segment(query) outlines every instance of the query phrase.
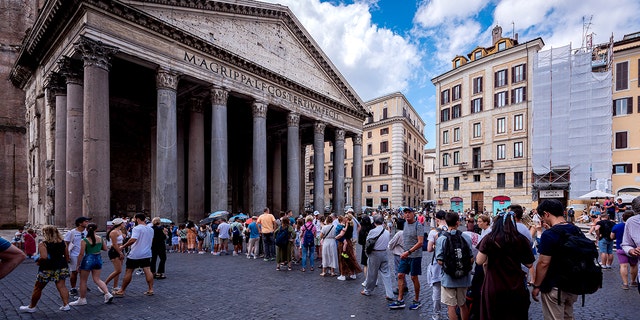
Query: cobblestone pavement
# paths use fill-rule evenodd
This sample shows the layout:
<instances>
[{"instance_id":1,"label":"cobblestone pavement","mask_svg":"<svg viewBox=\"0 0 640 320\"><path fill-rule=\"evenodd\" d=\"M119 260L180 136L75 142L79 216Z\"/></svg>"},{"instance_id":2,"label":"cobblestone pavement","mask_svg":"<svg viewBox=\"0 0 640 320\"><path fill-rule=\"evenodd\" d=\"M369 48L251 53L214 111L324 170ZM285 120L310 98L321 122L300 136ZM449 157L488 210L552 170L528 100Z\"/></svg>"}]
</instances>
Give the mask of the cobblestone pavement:
<instances>
[{"instance_id":1,"label":"cobblestone pavement","mask_svg":"<svg viewBox=\"0 0 640 320\"><path fill-rule=\"evenodd\" d=\"M423 260L423 270L421 294L422 306L419 310L388 310L383 288L379 286L369 298L359 294L364 277L359 274L357 280L339 281L334 277L320 277L318 268L312 272L301 272L299 266L294 266L293 271L275 271L275 263L249 259L244 256L221 256L169 253L167 263L167 279L155 281L155 296L143 296L146 286L143 275L135 275L125 297L115 299L113 304L105 305L93 282L89 280L88 306L75 307L67 312L59 311L60 299L54 285L48 284L34 314L18 313L19 306L28 304L38 266L32 261L26 261L12 273L0 281L0 319L154 319L158 317L177 319L322 319L430 319L432 308L430 301L431 289L423 283L427 264L432 255L425 253ZM581 297L575 305L575 319L639 319L636 313L640 306L640 296L636 289L622 291L620 277L615 263L613 270L604 270L604 288L592 295L586 296L585 307L581 306ZM542 319L540 303L532 302L529 314L530 319ZM103 257L105 262L101 277L103 281L113 269L104 252ZM409 302L414 296L410 292L404 299Z\"/></svg>"}]
</instances>

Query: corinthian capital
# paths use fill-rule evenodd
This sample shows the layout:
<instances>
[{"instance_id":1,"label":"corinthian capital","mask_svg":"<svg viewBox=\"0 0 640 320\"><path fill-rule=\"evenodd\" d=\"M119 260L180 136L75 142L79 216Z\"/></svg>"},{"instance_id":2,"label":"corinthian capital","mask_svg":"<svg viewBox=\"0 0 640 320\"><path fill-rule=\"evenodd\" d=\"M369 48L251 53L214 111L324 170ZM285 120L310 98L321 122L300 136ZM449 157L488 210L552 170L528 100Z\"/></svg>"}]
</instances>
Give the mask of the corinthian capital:
<instances>
[{"instance_id":1,"label":"corinthian capital","mask_svg":"<svg viewBox=\"0 0 640 320\"><path fill-rule=\"evenodd\" d=\"M298 113L290 112L287 117L287 123L289 127L298 127L299 125L300 120L300 116Z\"/></svg>"},{"instance_id":2,"label":"corinthian capital","mask_svg":"<svg viewBox=\"0 0 640 320\"><path fill-rule=\"evenodd\" d=\"M335 131L335 138L336 140L340 140L344 141L345 137L345 130L338 128L336 128Z\"/></svg>"},{"instance_id":3,"label":"corinthian capital","mask_svg":"<svg viewBox=\"0 0 640 320\"><path fill-rule=\"evenodd\" d=\"M268 107L266 103L262 101L255 101L253 104L253 109L252 107L253 113L253 117L264 118L265 118L268 110Z\"/></svg>"},{"instance_id":4,"label":"corinthian capital","mask_svg":"<svg viewBox=\"0 0 640 320\"><path fill-rule=\"evenodd\" d=\"M322 122L319 121L314 123L314 133L317 133L324 134L325 128L326 128L326 124Z\"/></svg>"},{"instance_id":5,"label":"corinthian capital","mask_svg":"<svg viewBox=\"0 0 640 320\"><path fill-rule=\"evenodd\" d=\"M65 79L67 84L71 83L81 85L83 84L83 72L82 67L79 61L66 57L62 57L57 63L61 74Z\"/></svg>"},{"instance_id":6,"label":"corinthian capital","mask_svg":"<svg viewBox=\"0 0 640 320\"><path fill-rule=\"evenodd\" d=\"M178 73L163 68L159 68L157 72L156 79L157 89L164 89L177 90L178 82Z\"/></svg>"},{"instance_id":7,"label":"corinthian capital","mask_svg":"<svg viewBox=\"0 0 640 320\"><path fill-rule=\"evenodd\" d=\"M226 88L222 87L212 86L210 90L211 96L211 103L215 105L225 105L227 104L228 96L228 91Z\"/></svg>"},{"instance_id":8,"label":"corinthian capital","mask_svg":"<svg viewBox=\"0 0 640 320\"><path fill-rule=\"evenodd\" d=\"M352 137L353 144L356 145L362 145L363 140L362 135L363 134L356 134L356 135Z\"/></svg>"},{"instance_id":9,"label":"corinthian capital","mask_svg":"<svg viewBox=\"0 0 640 320\"><path fill-rule=\"evenodd\" d=\"M200 97L192 97L190 100L190 111L196 113L203 113L204 108L203 107L203 99Z\"/></svg>"},{"instance_id":10,"label":"corinthian capital","mask_svg":"<svg viewBox=\"0 0 640 320\"><path fill-rule=\"evenodd\" d=\"M117 48L112 46L106 45L104 43L82 36L78 42L74 44L75 49L81 52L85 67L89 66L93 66L108 70L110 69L110 60L113 55L118 52Z\"/></svg>"}]
</instances>

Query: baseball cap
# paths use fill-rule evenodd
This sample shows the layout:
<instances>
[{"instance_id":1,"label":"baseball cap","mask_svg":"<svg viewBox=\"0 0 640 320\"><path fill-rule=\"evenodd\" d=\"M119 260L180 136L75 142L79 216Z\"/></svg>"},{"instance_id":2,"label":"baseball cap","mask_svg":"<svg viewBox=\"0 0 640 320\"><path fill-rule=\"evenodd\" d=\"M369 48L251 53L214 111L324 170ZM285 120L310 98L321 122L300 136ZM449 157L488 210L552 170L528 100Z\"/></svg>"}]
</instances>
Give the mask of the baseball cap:
<instances>
[{"instance_id":1,"label":"baseball cap","mask_svg":"<svg viewBox=\"0 0 640 320\"><path fill-rule=\"evenodd\" d=\"M353 208L348 208L346 212L349 213L353 213L354 212Z\"/></svg>"},{"instance_id":2,"label":"baseball cap","mask_svg":"<svg viewBox=\"0 0 640 320\"><path fill-rule=\"evenodd\" d=\"M319 212L318 211L314 211L313 214L315 216L319 215Z\"/></svg>"},{"instance_id":3,"label":"baseball cap","mask_svg":"<svg viewBox=\"0 0 640 320\"><path fill-rule=\"evenodd\" d=\"M87 217L82 216L82 217L77 218L75 221L75 225L78 226L82 223L86 221L89 221L93 218Z\"/></svg>"},{"instance_id":4,"label":"baseball cap","mask_svg":"<svg viewBox=\"0 0 640 320\"><path fill-rule=\"evenodd\" d=\"M116 218L112 221L112 225L114 226L119 225L125 222L124 221L122 218Z\"/></svg>"}]
</instances>

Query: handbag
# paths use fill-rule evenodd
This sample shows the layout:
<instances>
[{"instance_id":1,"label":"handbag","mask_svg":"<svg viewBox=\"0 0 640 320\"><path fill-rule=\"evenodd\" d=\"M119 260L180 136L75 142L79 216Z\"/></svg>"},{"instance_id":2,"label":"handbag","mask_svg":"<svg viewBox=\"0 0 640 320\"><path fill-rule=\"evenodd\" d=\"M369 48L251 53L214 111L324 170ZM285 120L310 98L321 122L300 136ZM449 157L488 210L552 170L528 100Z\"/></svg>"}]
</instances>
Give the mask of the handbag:
<instances>
[{"instance_id":1,"label":"handbag","mask_svg":"<svg viewBox=\"0 0 640 320\"><path fill-rule=\"evenodd\" d=\"M372 253L376 243L378 239L384 232L385 231L383 227L382 230L375 238L373 238L367 239L366 242L365 251L367 255L370 255Z\"/></svg>"}]
</instances>

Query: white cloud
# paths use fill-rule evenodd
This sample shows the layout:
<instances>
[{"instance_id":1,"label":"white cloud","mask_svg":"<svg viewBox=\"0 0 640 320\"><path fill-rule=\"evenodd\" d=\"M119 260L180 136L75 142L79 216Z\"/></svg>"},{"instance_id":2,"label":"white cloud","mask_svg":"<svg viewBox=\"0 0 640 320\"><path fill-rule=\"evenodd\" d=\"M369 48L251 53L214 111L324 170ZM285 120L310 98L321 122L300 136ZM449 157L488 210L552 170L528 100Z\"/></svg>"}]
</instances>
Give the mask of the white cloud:
<instances>
[{"instance_id":1,"label":"white cloud","mask_svg":"<svg viewBox=\"0 0 640 320\"><path fill-rule=\"evenodd\" d=\"M288 6L297 18L364 101L369 100L391 92L408 90L411 78L415 77L414 72L420 65L421 54L417 47L401 36L385 28L380 28L371 21L370 7L376 6L375 1L365 1L347 5L345 4L336 5L318 0L265 0Z\"/></svg>"},{"instance_id":2,"label":"white cloud","mask_svg":"<svg viewBox=\"0 0 640 320\"><path fill-rule=\"evenodd\" d=\"M454 1L448 0L432 0L430 1L425 1L421 3L414 18L414 22L424 27L433 27L452 20L458 20L467 18L473 16L483 8L490 1L486 0L458 0Z\"/></svg>"}]
</instances>

